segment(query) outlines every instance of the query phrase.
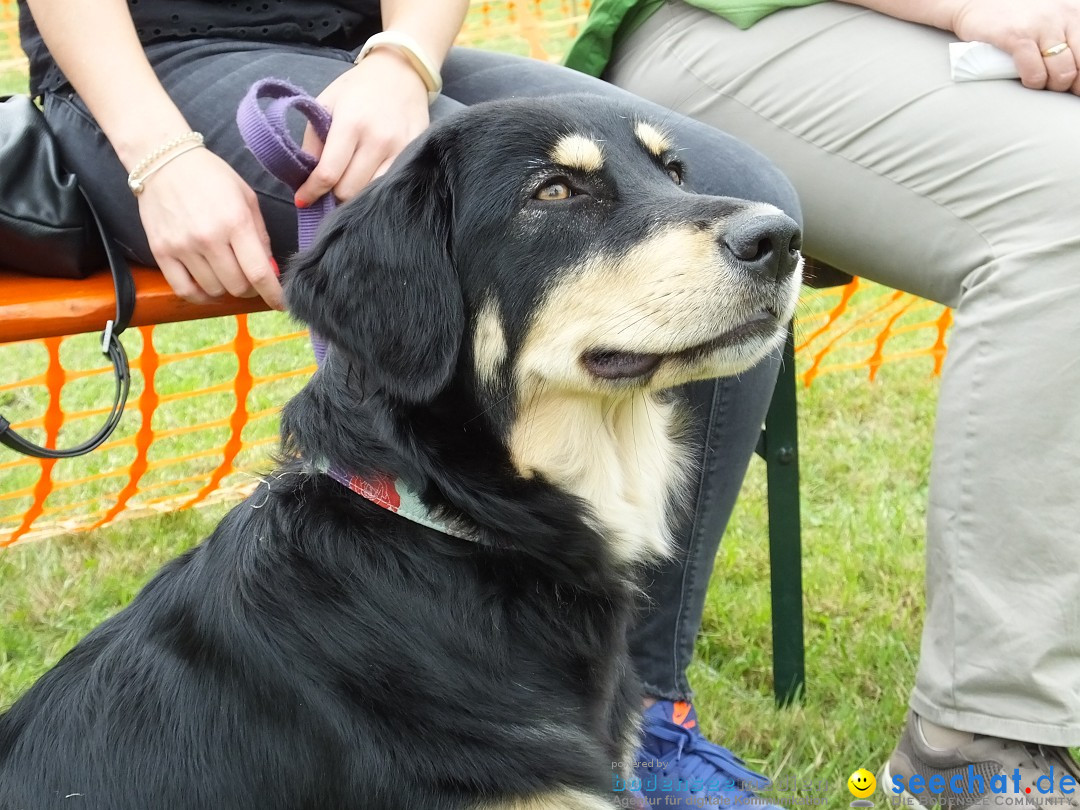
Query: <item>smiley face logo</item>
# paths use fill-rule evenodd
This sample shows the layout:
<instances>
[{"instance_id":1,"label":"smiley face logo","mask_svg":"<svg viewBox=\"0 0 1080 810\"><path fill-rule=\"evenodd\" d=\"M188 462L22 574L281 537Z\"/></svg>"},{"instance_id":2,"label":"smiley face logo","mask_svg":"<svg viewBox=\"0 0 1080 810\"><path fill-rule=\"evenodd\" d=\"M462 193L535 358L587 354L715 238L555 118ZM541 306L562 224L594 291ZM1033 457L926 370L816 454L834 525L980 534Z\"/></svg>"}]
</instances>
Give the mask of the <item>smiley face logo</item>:
<instances>
[{"instance_id":1,"label":"smiley face logo","mask_svg":"<svg viewBox=\"0 0 1080 810\"><path fill-rule=\"evenodd\" d=\"M876 789L876 778L870 771L864 768L860 768L851 774L848 781L848 787L851 794L857 798L863 799L872 795Z\"/></svg>"}]
</instances>

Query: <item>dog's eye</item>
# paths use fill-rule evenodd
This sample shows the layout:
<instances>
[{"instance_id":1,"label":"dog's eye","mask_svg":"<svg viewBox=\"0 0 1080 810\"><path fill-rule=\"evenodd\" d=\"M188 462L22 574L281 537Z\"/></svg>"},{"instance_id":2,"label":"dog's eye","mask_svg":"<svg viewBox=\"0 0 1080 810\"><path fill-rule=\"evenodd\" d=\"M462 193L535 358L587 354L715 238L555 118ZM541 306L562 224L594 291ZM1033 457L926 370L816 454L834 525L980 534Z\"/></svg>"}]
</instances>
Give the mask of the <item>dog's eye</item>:
<instances>
[{"instance_id":1,"label":"dog's eye","mask_svg":"<svg viewBox=\"0 0 1080 810\"><path fill-rule=\"evenodd\" d=\"M573 195L569 186L564 181L552 181L542 186L534 195L535 199L543 201L555 201L568 199Z\"/></svg>"},{"instance_id":2,"label":"dog's eye","mask_svg":"<svg viewBox=\"0 0 1080 810\"><path fill-rule=\"evenodd\" d=\"M676 185L682 185L683 181L682 167L676 163L670 163L664 168L666 168L668 175Z\"/></svg>"}]
</instances>

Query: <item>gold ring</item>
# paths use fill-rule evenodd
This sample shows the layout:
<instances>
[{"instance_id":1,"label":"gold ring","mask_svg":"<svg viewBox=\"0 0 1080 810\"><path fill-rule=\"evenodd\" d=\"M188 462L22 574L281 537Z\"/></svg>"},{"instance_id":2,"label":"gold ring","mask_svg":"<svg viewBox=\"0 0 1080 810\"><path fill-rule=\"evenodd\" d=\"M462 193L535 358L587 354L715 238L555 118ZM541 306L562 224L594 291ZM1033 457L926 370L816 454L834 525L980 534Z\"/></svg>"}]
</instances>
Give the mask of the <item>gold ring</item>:
<instances>
[{"instance_id":1,"label":"gold ring","mask_svg":"<svg viewBox=\"0 0 1080 810\"><path fill-rule=\"evenodd\" d=\"M1063 42L1041 51L1041 55L1044 57L1052 57L1060 54L1067 50L1069 47L1068 43Z\"/></svg>"}]
</instances>

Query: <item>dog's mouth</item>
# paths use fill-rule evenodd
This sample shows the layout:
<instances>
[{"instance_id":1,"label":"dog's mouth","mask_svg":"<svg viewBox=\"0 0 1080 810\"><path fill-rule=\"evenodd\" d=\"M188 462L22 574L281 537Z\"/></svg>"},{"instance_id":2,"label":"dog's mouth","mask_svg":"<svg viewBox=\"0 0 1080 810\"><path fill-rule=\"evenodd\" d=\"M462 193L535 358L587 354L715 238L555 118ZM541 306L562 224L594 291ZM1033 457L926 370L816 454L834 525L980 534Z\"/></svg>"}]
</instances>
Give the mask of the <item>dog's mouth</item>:
<instances>
[{"instance_id":1,"label":"dog's mouth","mask_svg":"<svg viewBox=\"0 0 1080 810\"><path fill-rule=\"evenodd\" d=\"M590 374L604 380L623 380L643 377L652 373L667 359L691 363L720 349L737 345L753 340L766 339L773 336L780 323L779 315L771 309L758 311L741 325L705 342L673 352L665 353L640 353L606 349L596 349L586 352L582 357L582 364Z\"/></svg>"}]
</instances>

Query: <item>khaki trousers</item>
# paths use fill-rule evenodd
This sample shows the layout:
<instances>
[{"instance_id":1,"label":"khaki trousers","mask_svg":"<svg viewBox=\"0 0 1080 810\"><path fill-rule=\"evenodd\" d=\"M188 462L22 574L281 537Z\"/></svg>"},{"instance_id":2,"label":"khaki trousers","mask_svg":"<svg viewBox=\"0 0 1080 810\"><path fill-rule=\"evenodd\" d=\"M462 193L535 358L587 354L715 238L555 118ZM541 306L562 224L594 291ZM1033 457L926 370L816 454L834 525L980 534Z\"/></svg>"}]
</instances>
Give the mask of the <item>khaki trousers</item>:
<instances>
[{"instance_id":1,"label":"khaki trousers","mask_svg":"<svg viewBox=\"0 0 1080 810\"><path fill-rule=\"evenodd\" d=\"M679 2L670 2L624 43L606 77L621 87L722 129L762 151L791 177L803 202L806 252L855 274L953 306L956 317L940 392L927 520L927 611L912 708L934 722L958 729L1050 745L1080 745L1080 97L1025 89L1017 81L951 82L946 49L952 35L837 2L776 12L747 31Z\"/></svg>"}]
</instances>

